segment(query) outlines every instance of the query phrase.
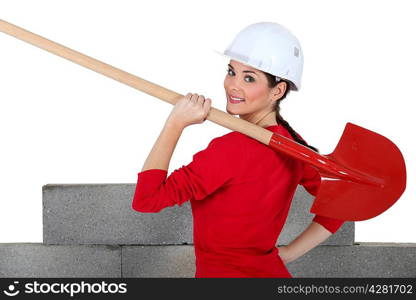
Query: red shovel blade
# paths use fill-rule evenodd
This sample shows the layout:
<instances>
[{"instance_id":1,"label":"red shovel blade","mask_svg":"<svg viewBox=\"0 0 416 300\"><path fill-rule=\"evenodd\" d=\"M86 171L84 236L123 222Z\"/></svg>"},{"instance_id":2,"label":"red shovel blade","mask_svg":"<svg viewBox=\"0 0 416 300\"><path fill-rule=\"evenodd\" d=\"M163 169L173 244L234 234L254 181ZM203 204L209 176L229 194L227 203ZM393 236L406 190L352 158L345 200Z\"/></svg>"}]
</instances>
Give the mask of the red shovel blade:
<instances>
[{"instance_id":1,"label":"red shovel blade","mask_svg":"<svg viewBox=\"0 0 416 300\"><path fill-rule=\"evenodd\" d=\"M334 151L326 157L351 170L357 171L375 178L381 179L382 184L374 185L326 176L325 171L321 172L321 186L310 212L322 215L350 221L358 221L372 218L380 214L389 208L400 198L406 187L406 169L404 159L398 147L385 137L362 127L348 123L338 144Z\"/></svg>"},{"instance_id":2,"label":"red shovel blade","mask_svg":"<svg viewBox=\"0 0 416 300\"><path fill-rule=\"evenodd\" d=\"M321 184L311 209L311 213L348 221L358 221L372 218L382 213L394 204L404 192L406 185L406 169L403 157L397 146L385 137L369 130L351 123L347 123L338 145L330 155L320 155L299 144L291 145L274 133L270 143L272 147L292 155L314 166L321 175Z\"/></svg>"}]
</instances>

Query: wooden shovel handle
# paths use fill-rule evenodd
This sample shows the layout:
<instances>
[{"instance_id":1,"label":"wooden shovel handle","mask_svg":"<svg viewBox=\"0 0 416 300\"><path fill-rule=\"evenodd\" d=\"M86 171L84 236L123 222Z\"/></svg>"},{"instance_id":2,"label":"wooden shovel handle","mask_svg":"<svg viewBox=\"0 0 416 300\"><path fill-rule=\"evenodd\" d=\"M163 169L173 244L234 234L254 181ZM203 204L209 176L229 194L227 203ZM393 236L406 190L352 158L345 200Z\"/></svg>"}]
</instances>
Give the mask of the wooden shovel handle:
<instances>
[{"instance_id":1,"label":"wooden shovel handle","mask_svg":"<svg viewBox=\"0 0 416 300\"><path fill-rule=\"evenodd\" d=\"M173 105L184 96L175 92L110 65L45 38L0 19L0 31L59 56L69 60L103 75L116 80L129 86L165 101ZM215 108L211 107L206 119L231 130L237 131L253 138L264 144L268 145L273 133L270 131L249 122L233 116Z\"/></svg>"}]
</instances>

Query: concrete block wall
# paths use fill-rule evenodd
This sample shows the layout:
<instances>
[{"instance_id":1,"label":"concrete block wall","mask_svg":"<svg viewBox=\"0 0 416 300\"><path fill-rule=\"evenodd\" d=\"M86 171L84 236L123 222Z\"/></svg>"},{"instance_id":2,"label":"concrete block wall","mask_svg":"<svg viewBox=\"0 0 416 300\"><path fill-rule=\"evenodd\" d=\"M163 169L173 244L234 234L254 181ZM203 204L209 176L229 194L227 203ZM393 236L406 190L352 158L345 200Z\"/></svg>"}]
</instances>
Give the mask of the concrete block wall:
<instances>
[{"instance_id":1,"label":"concrete block wall","mask_svg":"<svg viewBox=\"0 0 416 300\"><path fill-rule=\"evenodd\" d=\"M194 277L195 263L192 236L192 216L189 202L183 205L167 208L159 213L142 214L132 210L131 205L135 184L48 184L43 187L43 243L24 243L0 244L0 277ZM287 266L294 277L416 277L416 244L354 244L354 222L347 222L339 231L322 244ZM296 192L287 222L278 242L279 246L287 244L306 228L314 216L308 212L313 198L300 186Z\"/></svg>"},{"instance_id":2,"label":"concrete block wall","mask_svg":"<svg viewBox=\"0 0 416 300\"><path fill-rule=\"evenodd\" d=\"M135 188L135 184L106 184L100 185L93 184L89 185L44 185L43 190L43 243L48 244L127 244L136 245L193 244L192 228L193 228L191 208L189 202L185 202L182 206L176 206L167 208L158 213L140 213L132 210L131 204ZM286 245L305 229L314 217L309 211L313 198L300 186L294 197L288 219L278 242L281 245ZM322 244L326 245L352 245L354 241L354 222L347 222L339 231Z\"/></svg>"}]
</instances>

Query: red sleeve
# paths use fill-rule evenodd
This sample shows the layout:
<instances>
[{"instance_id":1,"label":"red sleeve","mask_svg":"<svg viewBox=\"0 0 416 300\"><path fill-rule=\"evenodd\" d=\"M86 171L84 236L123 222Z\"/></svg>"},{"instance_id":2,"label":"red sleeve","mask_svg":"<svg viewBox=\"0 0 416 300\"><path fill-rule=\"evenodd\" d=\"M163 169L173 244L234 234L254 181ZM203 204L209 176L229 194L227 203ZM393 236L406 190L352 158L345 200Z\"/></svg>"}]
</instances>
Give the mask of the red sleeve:
<instances>
[{"instance_id":1,"label":"red sleeve","mask_svg":"<svg viewBox=\"0 0 416 300\"><path fill-rule=\"evenodd\" d=\"M167 174L167 170L155 169L151 169L138 173L138 178L132 205L133 209L140 212L158 212L164 208L175 205L180 205L185 202L192 199L201 200L213 193L218 189L232 180L238 172L237 168L238 161L243 162L244 160L238 157L243 148L231 142L230 134L214 139L209 143L207 148L193 155L193 160L187 165L175 170L166 178Z\"/></svg>"},{"instance_id":2,"label":"red sleeve","mask_svg":"<svg viewBox=\"0 0 416 300\"><path fill-rule=\"evenodd\" d=\"M316 196L319 189L321 180L320 176L318 172L315 168L308 164L304 163L304 171L303 176L299 184L301 184L311 195ZM345 221L328 217L317 215L313 219L314 222L318 223L324 227L333 234L342 226Z\"/></svg>"}]
</instances>

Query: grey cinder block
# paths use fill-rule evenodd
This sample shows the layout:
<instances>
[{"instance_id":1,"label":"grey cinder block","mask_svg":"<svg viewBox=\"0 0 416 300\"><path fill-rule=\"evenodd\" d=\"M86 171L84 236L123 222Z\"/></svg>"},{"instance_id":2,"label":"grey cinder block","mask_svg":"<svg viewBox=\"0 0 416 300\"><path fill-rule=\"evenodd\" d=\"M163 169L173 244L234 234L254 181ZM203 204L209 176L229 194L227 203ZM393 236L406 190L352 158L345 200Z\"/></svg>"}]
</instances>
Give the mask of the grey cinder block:
<instances>
[{"instance_id":1,"label":"grey cinder block","mask_svg":"<svg viewBox=\"0 0 416 300\"><path fill-rule=\"evenodd\" d=\"M190 277L194 277L195 271L195 263L194 246L185 245L183 246L122 246L122 266L123 272L122 277L179 277L183 278Z\"/></svg>"},{"instance_id":2,"label":"grey cinder block","mask_svg":"<svg viewBox=\"0 0 416 300\"><path fill-rule=\"evenodd\" d=\"M347 246L326 246L316 247L297 260L287 265L288 269L294 277L403 277L416 278L416 244L368 243L363 243L359 245Z\"/></svg>"},{"instance_id":3,"label":"grey cinder block","mask_svg":"<svg viewBox=\"0 0 416 300\"><path fill-rule=\"evenodd\" d=\"M135 245L162 245L173 244L180 245L193 243L193 224L190 203L186 202L181 206L168 207L158 213L142 213L134 211L131 206L135 188L135 184L48 184L43 187L43 243L48 244L112 244ZM309 225L314 215L309 212L313 197L304 191L303 187L299 187L294 198L287 222L279 239L278 244L284 245L290 242ZM352 245L354 237L354 224L348 221L339 231L328 239L324 244L339 245Z\"/></svg>"},{"instance_id":4,"label":"grey cinder block","mask_svg":"<svg viewBox=\"0 0 416 300\"><path fill-rule=\"evenodd\" d=\"M43 185L43 243L48 244L146 244L180 244L192 242L192 216L189 203L179 206L170 207L158 213L140 213L133 210L131 206L135 185L131 184L84 184L80 185Z\"/></svg>"},{"instance_id":5,"label":"grey cinder block","mask_svg":"<svg viewBox=\"0 0 416 300\"><path fill-rule=\"evenodd\" d=\"M63 246L59 245L53 246L34 243L11 243L9 244L0 244L0 277L105 277L121 277L121 248L117 246L97 245L79 245Z\"/></svg>"}]
</instances>

